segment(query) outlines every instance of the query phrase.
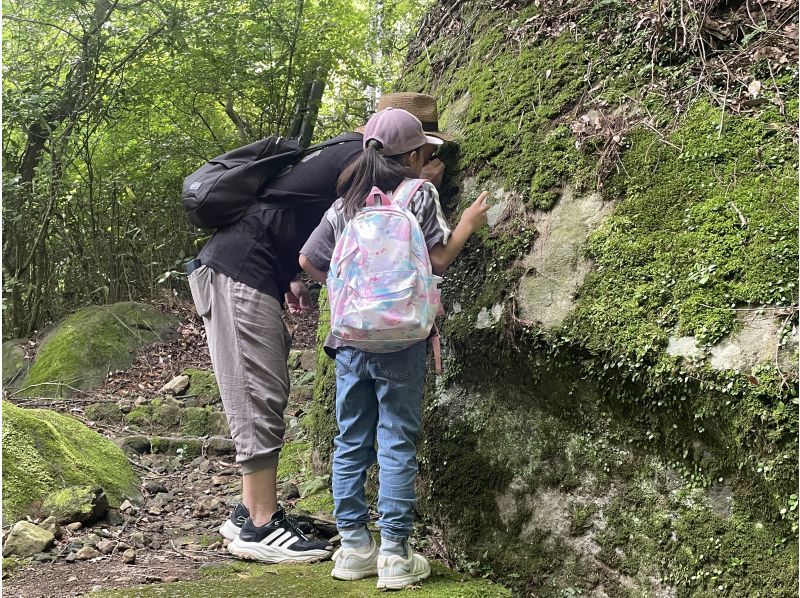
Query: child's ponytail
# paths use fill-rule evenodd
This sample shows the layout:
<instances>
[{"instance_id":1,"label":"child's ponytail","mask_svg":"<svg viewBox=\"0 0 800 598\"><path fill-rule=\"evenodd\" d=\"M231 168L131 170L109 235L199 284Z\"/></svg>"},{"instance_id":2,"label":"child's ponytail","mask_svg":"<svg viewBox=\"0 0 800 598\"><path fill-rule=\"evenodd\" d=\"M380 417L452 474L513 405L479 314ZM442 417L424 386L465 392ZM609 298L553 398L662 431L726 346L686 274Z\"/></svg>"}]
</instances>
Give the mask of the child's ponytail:
<instances>
[{"instance_id":1,"label":"child's ponytail","mask_svg":"<svg viewBox=\"0 0 800 598\"><path fill-rule=\"evenodd\" d=\"M384 157L380 152L382 145L377 139L370 139L361 155L342 172L337 181L337 192L343 199L343 212L347 220L351 219L364 204L367 195L375 185L386 193L392 192L405 178L412 178L416 175L405 163L407 159L408 153L395 156Z\"/></svg>"}]
</instances>

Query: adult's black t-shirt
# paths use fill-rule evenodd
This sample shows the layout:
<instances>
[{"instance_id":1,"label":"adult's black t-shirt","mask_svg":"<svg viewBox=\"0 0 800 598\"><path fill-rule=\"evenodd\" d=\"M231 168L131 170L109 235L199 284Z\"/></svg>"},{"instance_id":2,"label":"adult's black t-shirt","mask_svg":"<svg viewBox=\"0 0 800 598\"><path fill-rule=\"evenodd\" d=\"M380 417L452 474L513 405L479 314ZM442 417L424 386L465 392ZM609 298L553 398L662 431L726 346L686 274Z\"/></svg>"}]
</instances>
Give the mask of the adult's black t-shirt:
<instances>
[{"instance_id":1,"label":"adult's black t-shirt","mask_svg":"<svg viewBox=\"0 0 800 598\"><path fill-rule=\"evenodd\" d=\"M269 183L259 197L259 204L237 222L217 230L198 255L202 264L274 297L281 303L290 283L300 270L298 261L299 251L326 211L337 198L336 182L342 170L362 149L362 139L353 140L351 134L340 143L328 146L307 155Z\"/></svg>"}]
</instances>

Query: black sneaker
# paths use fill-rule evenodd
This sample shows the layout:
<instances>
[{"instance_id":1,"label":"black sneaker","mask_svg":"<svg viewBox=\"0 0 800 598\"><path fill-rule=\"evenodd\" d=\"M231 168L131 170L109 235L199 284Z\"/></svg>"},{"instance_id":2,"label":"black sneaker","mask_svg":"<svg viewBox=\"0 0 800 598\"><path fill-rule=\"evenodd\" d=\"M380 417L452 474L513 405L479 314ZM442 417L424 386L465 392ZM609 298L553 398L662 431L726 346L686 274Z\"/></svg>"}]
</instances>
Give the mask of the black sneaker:
<instances>
[{"instance_id":1,"label":"black sneaker","mask_svg":"<svg viewBox=\"0 0 800 598\"><path fill-rule=\"evenodd\" d=\"M237 538L245 521L250 515L249 511L243 503L239 503L229 517L219 528L219 532L222 536L231 541ZM290 516L286 516L298 530L305 534L313 534L317 529L309 522L299 521L295 518Z\"/></svg>"},{"instance_id":2,"label":"black sneaker","mask_svg":"<svg viewBox=\"0 0 800 598\"><path fill-rule=\"evenodd\" d=\"M245 522L250 515L249 511L243 503L238 503L228 519L219 527L219 532L222 536L231 541L238 537Z\"/></svg>"},{"instance_id":3,"label":"black sneaker","mask_svg":"<svg viewBox=\"0 0 800 598\"><path fill-rule=\"evenodd\" d=\"M228 546L228 550L233 554L242 558L270 563L288 563L299 562L306 563L327 559L331 556L332 547L328 542L308 540L286 515L281 507L273 516L269 523L259 527L254 526L252 520L248 517L242 526L240 533Z\"/></svg>"}]
</instances>

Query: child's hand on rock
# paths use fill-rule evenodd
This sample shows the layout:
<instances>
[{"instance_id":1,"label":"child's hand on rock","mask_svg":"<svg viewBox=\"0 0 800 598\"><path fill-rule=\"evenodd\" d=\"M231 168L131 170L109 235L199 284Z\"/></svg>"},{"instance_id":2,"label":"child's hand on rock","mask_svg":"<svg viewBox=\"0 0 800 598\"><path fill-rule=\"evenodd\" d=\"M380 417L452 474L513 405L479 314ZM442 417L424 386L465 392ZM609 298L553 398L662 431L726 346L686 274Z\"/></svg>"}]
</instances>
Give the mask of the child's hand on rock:
<instances>
[{"instance_id":1,"label":"child's hand on rock","mask_svg":"<svg viewBox=\"0 0 800 598\"><path fill-rule=\"evenodd\" d=\"M484 191L478 197L462 214L461 221L468 225L473 233L487 223L487 213L490 207L486 201L488 197L488 192Z\"/></svg>"}]
</instances>

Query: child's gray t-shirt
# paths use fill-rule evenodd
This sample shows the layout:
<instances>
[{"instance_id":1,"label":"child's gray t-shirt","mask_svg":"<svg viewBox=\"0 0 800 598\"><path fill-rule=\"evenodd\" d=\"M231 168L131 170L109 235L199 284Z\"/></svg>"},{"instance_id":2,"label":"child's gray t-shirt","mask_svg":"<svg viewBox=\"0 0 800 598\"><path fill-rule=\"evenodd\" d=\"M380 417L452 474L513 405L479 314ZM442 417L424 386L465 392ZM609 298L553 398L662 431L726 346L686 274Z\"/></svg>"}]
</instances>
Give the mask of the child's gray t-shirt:
<instances>
[{"instance_id":1,"label":"child's gray t-shirt","mask_svg":"<svg viewBox=\"0 0 800 598\"><path fill-rule=\"evenodd\" d=\"M300 251L316 268L323 272L328 271L336 242L339 238L347 222L342 210L342 199L340 198L327 210L320 223L310 236ZM426 181L418 189L409 203L409 210L417 217L429 251L437 244L447 244L451 231L442 211L437 190L432 183ZM333 358L336 349L344 345L329 333L325 343L326 352Z\"/></svg>"}]
</instances>

